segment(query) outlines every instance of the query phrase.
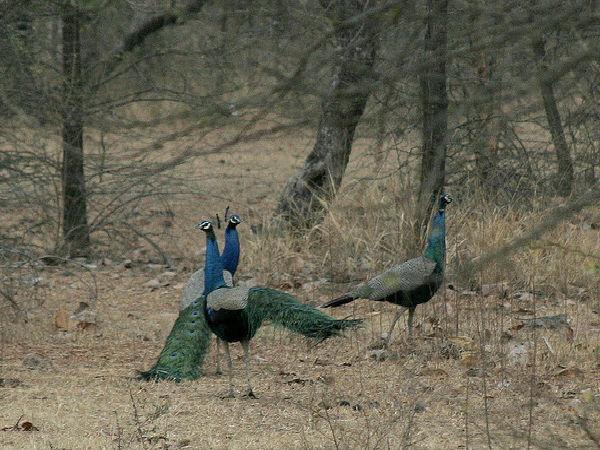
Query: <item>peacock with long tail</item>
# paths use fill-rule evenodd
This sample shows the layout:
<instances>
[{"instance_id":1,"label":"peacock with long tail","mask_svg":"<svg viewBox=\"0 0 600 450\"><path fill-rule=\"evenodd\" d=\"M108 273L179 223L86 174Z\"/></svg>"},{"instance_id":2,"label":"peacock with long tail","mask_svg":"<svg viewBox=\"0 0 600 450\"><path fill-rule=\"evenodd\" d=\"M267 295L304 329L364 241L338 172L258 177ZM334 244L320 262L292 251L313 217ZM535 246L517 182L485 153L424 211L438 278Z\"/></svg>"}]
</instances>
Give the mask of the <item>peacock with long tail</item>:
<instances>
[{"instance_id":1,"label":"peacock with long tail","mask_svg":"<svg viewBox=\"0 0 600 450\"><path fill-rule=\"evenodd\" d=\"M225 211L225 220L228 222L225 230L225 245L221 256L224 268L223 274L225 281L228 286L234 286L235 282L235 274L239 265L240 253L240 242L238 234L237 227L242 221L239 215L236 214L228 215L229 207ZM181 303L180 310L184 309L204 292L204 277L203 268L192 274L189 279L184 288ZM215 336L216 348L216 375L222 374L220 363L220 352L221 343L219 338Z\"/></svg>"},{"instance_id":2,"label":"peacock with long tail","mask_svg":"<svg viewBox=\"0 0 600 450\"><path fill-rule=\"evenodd\" d=\"M408 334L412 337L414 313L417 305L428 302L443 283L445 266L446 238L445 224L446 218L445 214L446 206L453 200L449 195L445 194L439 198L439 208L433 219L425 250L422 255L395 266L378 275L349 292L322 305L322 308L338 307L358 299L366 299L374 301L384 301L403 306L397 312L384 342L386 346L389 344L393 330L399 317L408 309Z\"/></svg>"},{"instance_id":3,"label":"peacock with long tail","mask_svg":"<svg viewBox=\"0 0 600 450\"><path fill-rule=\"evenodd\" d=\"M362 321L357 319L347 320L334 319L315 308L300 302L290 294L269 288L228 287L223 277L223 265L212 223L204 220L198 226L206 234L205 285L204 295L206 299L204 308L206 321L211 330L223 341L228 365L229 387L227 397L235 397L232 375L233 370L229 344L235 342L240 342L243 348L247 387L245 396L254 397L249 375L250 353L249 343L265 320L291 331L319 341L338 335L343 330L359 326Z\"/></svg>"},{"instance_id":4,"label":"peacock with long tail","mask_svg":"<svg viewBox=\"0 0 600 450\"><path fill-rule=\"evenodd\" d=\"M149 380L172 379L179 382L184 379L195 379L201 376L201 369L210 345L211 332L206 321L204 310L205 299L203 295L204 287L204 275L203 270L199 270L190 277L184 291L179 316L174 324L156 363L152 368L139 374L140 379ZM223 253L221 257L225 268L223 274L229 285L233 285L233 279L239 262L240 248L237 226L241 223L241 218L234 214L228 217L226 209L227 225L225 232L225 244ZM216 336L217 352L216 357L217 367L216 372L220 375L219 338Z\"/></svg>"}]
</instances>

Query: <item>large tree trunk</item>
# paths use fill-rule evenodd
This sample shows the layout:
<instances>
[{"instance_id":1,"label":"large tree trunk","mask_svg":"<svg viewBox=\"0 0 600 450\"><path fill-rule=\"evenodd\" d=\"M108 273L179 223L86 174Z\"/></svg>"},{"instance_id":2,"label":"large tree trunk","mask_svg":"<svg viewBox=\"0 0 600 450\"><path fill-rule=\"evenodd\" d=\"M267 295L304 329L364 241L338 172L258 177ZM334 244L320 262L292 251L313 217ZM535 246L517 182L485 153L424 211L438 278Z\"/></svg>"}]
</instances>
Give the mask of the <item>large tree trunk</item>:
<instances>
[{"instance_id":1,"label":"large tree trunk","mask_svg":"<svg viewBox=\"0 0 600 450\"><path fill-rule=\"evenodd\" d=\"M562 196L569 196L572 190L574 179L574 173L573 164L567 143L565 137L561 119L557 105L552 82L548 74L545 45L545 40L541 37L533 41L533 50L535 55L538 60L538 82L542 97L547 121L549 126L558 161L558 169L556 177L556 189L558 194Z\"/></svg>"},{"instance_id":2,"label":"large tree trunk","mask_svg":"<svg viewBox=\"0 0 600 450\"><path fill-rule=\"evenodd\" d=\"M372 87L371 76L376 51L374 35L374 24L370 21L363 21L351 26L342 26L336 25L362 12L370 2L364 0L354 1L338 0L333 8L328 9L331 18L337 28L335 35L340 50L337 57L333 81L329 93L323 101L315 145L306 160L303 169L289 180L282 193L276 212L292 227L309 227L322 220L322 214L326 203L331 201L340 185L348 162L357 125L364 111Z\"/></svg>"},{"instance_id":3,"label":"large tree trunk","mask_svg":"<svg viewBox=\"0 0 600 450\"><path fill-rule=\"evenodd\" d=\"M422 156L416 214L415 229L416 240L419 244L423 241L432 208L437 198L442 193L445 182L445 166L447 139L447 127L448 105L446 64L447 54L447 0L427 0L427 10L426 29L424 41L424 62L420 78L422 113Z\"/></svg>"},{"instance_id":4,"label":"large tree trunk","mask_svg":"<svg viewBox=\"0 0 600 450\"><path fill-rule=\"evenodd\" d=\"M86 196L84 169L83 138L83 108L81 68L80 18L78 9L68 0L64 6L62 30L63 50L63 74L64 78L63 107L63 151L62 174L63 200L63 237L67 253L71 256L81 256L87 253L89 245L89 229L87 221Z\"/></svg>"},{"instance_id":5,"label":"large tree trunk","mask_svg":"<svg viewBox=\"0 0 600 450\"><path fill-rule=\"evenodd\" d=\"M497 5L490 3L486 4L491 10L492 17L490 21L480 21L480 11L474 8L470 23L473 34L469 40L469 44L473 52L472 63L476 78L473 90L474 125L472 130L474 137L472 142L475 158L477 185L481 192L487 195L492 195L497 192L498 182L497 163L500 139L505 127L502 115L500 100L498 89L501 84L500 74L497 68L497 57L499 50L494 48L477 50L473 50L481 38L487 27L490 23L496 28L500 27L502 18Z\"/></svg>"}]
</instances>

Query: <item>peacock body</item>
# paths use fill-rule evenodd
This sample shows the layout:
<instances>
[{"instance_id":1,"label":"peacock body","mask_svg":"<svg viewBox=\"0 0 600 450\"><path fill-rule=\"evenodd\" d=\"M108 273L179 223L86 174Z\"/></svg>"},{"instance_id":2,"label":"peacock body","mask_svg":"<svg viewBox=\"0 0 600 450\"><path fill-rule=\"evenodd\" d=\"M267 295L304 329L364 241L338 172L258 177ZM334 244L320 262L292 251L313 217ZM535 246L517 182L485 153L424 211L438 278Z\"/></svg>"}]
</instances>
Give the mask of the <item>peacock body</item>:
<instances>
[{"instance_id":1,"label":"peacock body","mask_svg":"<svg viewBox=\"0 0 600 450\"><path fill-rule=\"evenodd\" d=\"M283 327L291 331L320 341L339 334L342 330L358 326L362 320L338 320L327 315L315 308L302 303L288 293L268 288L228 287L224 281L222 260L219 256L218 245L210 222L204 221L199 228L206 232L207 238L205 268L205 315L208 326L225 344L225 351L228 360L230 383L229 396L234 396L233 385L231 380L232 366L228 343L239 342L243 345L248 383L247 396L254 396L249 380L249 342L254 336L264 321L270 321L275 325Z\"/></svg>"},{"instance_id":2,"label":"peacock body","mask_svg":"<svg viewBox=\"0 0 600 450\"><path fill-rule=\"evenodd\" d=\"M172 379L178 381L186 379L196 379L202 375L201 369L210 346L211 332L206 320L205 311L206 298L203 294L204 288L204 273L200 269L191 276L184 290L179 316L174 324L155 365L150 369L139 374L140 379L149 380ZM236 227L242 220L236 215L231 215L228 219L228 223L225 234L226 240L224 251L222 256L223 264L228 269L223 272L224 281L229 285L233 285L233 279L239 262L240 248L238 235ZM217 339L217 373L220 373L219 343Z\"/></svg>"},{"instance_id":3,"label":"peacock body","mask_svg":"<svg viewBox=\"0 0 600 450\"><path fill-rule=\"evenodd\" d=\"M395 266L378 275L349 292L322 305L324 308L340 306L358 299L366 299L374 301L384 301L396 304L409 309L409 333L412 333L412 316L417 305L428 302L432 298L443 282L446 250L445 211L446 205L453 201L449 195L442 195L439 202L439 208L433 219L426 249L422 255ZM388 335L388 340L391 335L391 329ZM393 323L397 320L398 315Z\"/></svg>"}]
</instances>

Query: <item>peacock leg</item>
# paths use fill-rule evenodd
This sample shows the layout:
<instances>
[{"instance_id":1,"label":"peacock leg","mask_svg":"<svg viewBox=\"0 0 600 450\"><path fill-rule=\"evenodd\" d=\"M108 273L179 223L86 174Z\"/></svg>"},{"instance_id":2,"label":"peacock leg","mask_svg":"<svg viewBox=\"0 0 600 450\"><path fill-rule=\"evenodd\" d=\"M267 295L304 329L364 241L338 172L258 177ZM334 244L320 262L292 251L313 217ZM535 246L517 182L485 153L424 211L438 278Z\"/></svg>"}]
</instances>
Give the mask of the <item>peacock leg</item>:
<instances>
[{"instance_id":1,"label":"peacock leg","mask_svg":"<svg viewBox=\"0 0 600 450\"><path fill-rule=\"evenodd\" d=\"M220 364L220 352L221 342L220 338L219 338L215 336L216 344L216 352L215 356L216 362L216 369L215 374L218 375L222 375L223 372L222 372Z\"/></svg>"},{"instance_id":2,"label":"peacock leg","mask_svg":"<svg viewBox=\"0 0 600 450\"><path fill-rule=\"evenodd\" d=\"M227 394L222 397L225 398L234 398L235 394L232 377L233 367L229 346L229 342L223 341L228 366L228 370L229 388Z\"/></svg>"},{"instance_id":3,"label":"peacock leg","mask_svg":"<svg viewBox=\"0 0 600 450\"><path fill-rule=\"evenodd\" d=\"M404 313L407 309L403 307L399 307L395 315L390 328L385 339L384 338L384 343L383 347L386 348L388 347L391 341L392 334L396 324L399 319Z\"/></svg>"},{"instance_id":4,"label":"peacock leg","mask_svg":"<svg viewBox=\"0 0 600 450\"><path fill-rule=\"evenodd\" d=\"M408 309L408 335L409 339L413 337L413 322L414 314L416 307L413 307Z\"/></svg>"},{"instance_id":5,"label":"peacock leg","mask_svg":"<svg viewBox=\"0 0 600 450\"><path fill-rule=\"evenodd\" d=\"M249 368L250 362L250 350L248 341L242 341L241 344L243 348L244 353L245 373L246 371L247 388L246 393L243 395L250 398L256 398L251 385L250 378L250 372Z\"/></svg>"}]
</instances>

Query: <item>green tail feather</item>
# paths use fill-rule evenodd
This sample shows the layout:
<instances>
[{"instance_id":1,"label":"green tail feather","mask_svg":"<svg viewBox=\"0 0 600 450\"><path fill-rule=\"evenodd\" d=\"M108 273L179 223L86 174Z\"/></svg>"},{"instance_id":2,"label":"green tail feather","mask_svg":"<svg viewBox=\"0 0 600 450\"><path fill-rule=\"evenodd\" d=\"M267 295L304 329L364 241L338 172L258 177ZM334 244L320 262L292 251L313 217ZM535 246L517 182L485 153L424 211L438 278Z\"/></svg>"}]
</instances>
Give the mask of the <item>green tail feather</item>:
<instances>
[{"instance_id":1,"label":"green tail feather","mask_svg":"<svg viewBox=\"0 0 600 450\"><path fill-rule=\"evenodd\" d=\"M155 365L147 371L139 372L139 379L150 380L170 379L178 382L185 379L197 379L202 375L201 368L210 344L211 333L204 314L205 297L200 297L193 302L185 309L181 311L170 333Z\"/></svg>"},{"instance_id":2,"label":"green tail feather","mask_svg":"<svg viewBox=\"0 0 600 450\"><path fill-rule=\"evenodd\" d=\"M269 320L274 324L285 328L293 332L321 341L333 336L339 335L342 330L361 326L362 319L340 320L334 318L313 307L300 302L288 293L268 288L252 288L249 293L248 305L246 309L251 327L255 332L264 320Z\"/></svg>"}]
</instances>

